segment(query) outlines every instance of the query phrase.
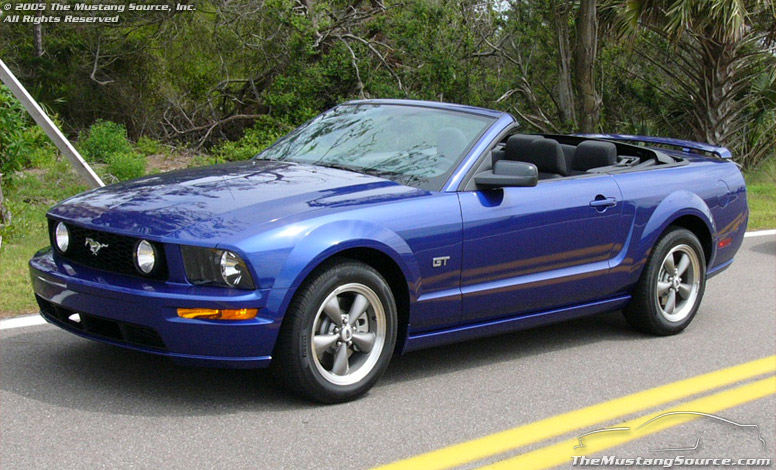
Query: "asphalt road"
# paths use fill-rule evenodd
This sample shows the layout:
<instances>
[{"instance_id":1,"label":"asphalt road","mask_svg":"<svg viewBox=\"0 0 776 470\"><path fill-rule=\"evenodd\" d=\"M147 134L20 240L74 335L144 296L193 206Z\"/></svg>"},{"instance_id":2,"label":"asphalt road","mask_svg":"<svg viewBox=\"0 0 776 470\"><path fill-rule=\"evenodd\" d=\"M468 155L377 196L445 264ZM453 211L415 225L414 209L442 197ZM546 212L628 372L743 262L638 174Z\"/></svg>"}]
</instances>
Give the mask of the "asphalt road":
<instances>
[{"instance_id":1,"label":"asphalt road","mask_svg":"<svg viewBox=\"0 0 776 470\"><path fill-rule=\"evenodd\" d=\"M363 399L347 404L319 407L294 398L275 388L266 372L182 368L159 358L84 340L47 325L1 330L0 338L0 469L130 468L201 469L218 468L365 468L386 464L509 429L525 427L537 421L691 377L767 357L776 353L776 236L748 237L732 268L709 281L699 315L682 335L658 339L630 331L618 312L507 335L413 353L394 360L378 385ZM730 398L714 398L721 391L740 398L739 387L773 375L773 371L701 392L666 405L709 407L731 422L757 424L766 444L764 451L751 430L713 419L699 419L642 437L595 455L666 457L678 451L659 452L654 449L689 448L700 438L700 449L678 453L687 456L776 457L776 385L762 398L744 400L734 407ZM565 419L562 434L463 465L466 469L540 451L547 452L584 432L614 426L625 420L654 416L665 407L657 406L638 411L625 409L621 419L608 419L573 430L577 417ZM482 449L497 448L490 437L476 447ZM662 399L661 392L647 392L649 399ZM514 468L531 468L539 464L528 462ZM570 467L570 458L564 456L562 467ZM399 466L410 469L412 460Z\"/></svg>"}]
</instances>

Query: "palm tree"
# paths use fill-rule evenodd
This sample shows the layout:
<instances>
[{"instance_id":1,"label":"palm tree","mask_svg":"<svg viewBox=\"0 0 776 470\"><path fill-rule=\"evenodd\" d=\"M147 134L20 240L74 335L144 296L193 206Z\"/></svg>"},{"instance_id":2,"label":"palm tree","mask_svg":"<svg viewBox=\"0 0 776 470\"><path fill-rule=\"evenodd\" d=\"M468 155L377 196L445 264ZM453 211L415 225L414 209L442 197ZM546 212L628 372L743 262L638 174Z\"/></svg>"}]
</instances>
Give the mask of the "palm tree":
<instances>
[{"instance_id":1,"label":"palm tree","mask_svg":"<svg viewBox=\"0 0 776 470\"><path fill-rule=\"evenodd\" d=\"M772 114L757 131L767 139L755 139L761 145L752 146L752 115L774 109L769 102L776 83L776 2L772 0L628 0L611 2L604 9L603 17L626 37L640 42L635 48L637 53L663 72L667 78L668 86L664 91L670 95L674 108L664 117L677 128L686 127L685 137L731 147L738 152L747 150L756 154L739 155L743 163L754 164L772 151L776 120Z\"/></svg>"}]
</instances>

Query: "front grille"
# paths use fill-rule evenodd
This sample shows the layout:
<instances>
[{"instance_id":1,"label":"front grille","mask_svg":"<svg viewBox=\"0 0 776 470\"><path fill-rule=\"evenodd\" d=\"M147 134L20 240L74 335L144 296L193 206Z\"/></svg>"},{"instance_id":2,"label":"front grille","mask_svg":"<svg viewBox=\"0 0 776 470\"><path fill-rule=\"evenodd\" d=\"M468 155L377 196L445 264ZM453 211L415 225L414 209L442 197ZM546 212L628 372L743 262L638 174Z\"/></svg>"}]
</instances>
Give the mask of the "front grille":
<instances>
[{"instance_id":1,"label":"front grille","mask_svg":"<svg viewBox=\"0 0 776 470\"><path fill-rule=\"evenodd\" d=\"M152 242L157 254L154 270L148 275L141 274L135 267L134 256L136 245L141 239L78 227L71 224L66 224L70 235L70 242L66 254L55 250L58 255L68 260L94 268L112 272L162 280L166 280L168 275L167 266L163 245ZM49 219L49 233L52 246L56 247L54 236L55 226L59 222ZM96 256L91 250L87 238L104 246L98 250Z\"/></svg>"},{"instance_id":2,"label":"front grille","mask_svg":"<svg viewBox=\"0 0 776 470\"><path fill-rule=\"evenodd\" d=\"M166 346L157 332L151 328L120 321L103 318L70 310L52 303L36 295L36 299L43 316L54 323L63 325L73 329L79 330L91 335L127 344L160 350L167 350ZM77 313L81 321L75 321L70 318Z\"/></svg>"}]
</instances>

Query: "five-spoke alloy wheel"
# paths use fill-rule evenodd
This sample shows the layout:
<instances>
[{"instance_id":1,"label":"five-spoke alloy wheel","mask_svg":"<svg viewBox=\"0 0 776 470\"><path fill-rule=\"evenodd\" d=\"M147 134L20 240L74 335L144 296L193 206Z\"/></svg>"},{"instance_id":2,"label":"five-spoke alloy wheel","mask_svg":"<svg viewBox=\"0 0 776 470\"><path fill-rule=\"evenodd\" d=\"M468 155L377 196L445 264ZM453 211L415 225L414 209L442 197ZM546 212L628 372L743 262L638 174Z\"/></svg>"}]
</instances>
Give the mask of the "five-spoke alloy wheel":
<instances>
[{"instance_id":1,"label":"five-spoke alloy wheel","mask_svg":"<svg viewBox=\"0 0 776 470\"><path fill-rule=\"evenodd\" d=\"M696 313L705 289L705 273L706 267L703 249L697 237L690 231L682 228L674 227L665 233L655 246L637 286L634 291L633 298L624 311L625 317L632 326L641 331L658 335L669 335L681 332L692 320Z\"/></svg>"},{"instance_id":2,"label":"five-spoke alloy wheel","mask_svg":"<svg viewBox=\"0 0 776 470\"><path fill-rule=\"evenodd\" d=\"M655 299L659 311L665 320L673 323L682 321L692 312L700 287L700 261L696 252L690 246L682 244L671 249L664 259L658 275L655 293Z\"/></svg>"},{"instance_id":3,"label":"five-spoke alloy wheel","mask_svg":"<svg viewBox=\"0 0 776 470\"><path fill-rule=\"evenodd\" d=\"M310 337L314 363L319 373L329 382L339 385L350 385L359 382L373 369L379 358L386 338L386 320L384 308L377 294L364 284L356 283L349 283L336 288L323 302L318 311L312 325Z\"/></svg>"},{"instance_id":4,"label":"five-spoke alloy wheel","mask_svg":"<svg viewBox=\"0 0 776 470\"><path fill-rule=\"evenodd\" d=\"M274 374L282 384L293 391L322 402L334 403L350 400L363 394L371 388L387 367L396 341L397 318L395 301L388 284L378 272L364 263L345 259L336 259L319 268L297 292L282 327L272 364Z\"/></svg>"}]
</instances>

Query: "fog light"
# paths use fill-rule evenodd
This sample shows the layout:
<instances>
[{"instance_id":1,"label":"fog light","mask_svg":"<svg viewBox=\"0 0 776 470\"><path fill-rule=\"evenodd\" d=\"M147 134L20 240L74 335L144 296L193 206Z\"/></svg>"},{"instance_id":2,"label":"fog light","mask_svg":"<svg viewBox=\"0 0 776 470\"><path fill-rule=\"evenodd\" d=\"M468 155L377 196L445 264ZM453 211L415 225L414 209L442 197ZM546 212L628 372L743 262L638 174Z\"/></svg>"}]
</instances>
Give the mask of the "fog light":
<instances>
[{"instance_id":1,"label":"fog light","mask_svg":"<svg viewBox=\"0 0 776 470\"><path fill-rule=\"evenodd\" d=\"M136 268L144 274L148 274L153 271L156 259L156 253L152 244L145 240L142 240L137 244L135 256Z\"/></svg>"},{"instance_id":2,"label":"fog light","mask_svg":"<svg viewBox=\"0 0 776 470\"><path fill-rule=\"evenodd\" d=\"M178 308L177 311L179 317L190 319L207 319L230 320L244 320L253 318L258 314L258 309L249 309L245 308L241 309L219 309L197 308Z\"/></svg>"},{"instance_id":3,"label":"fog light","mask_svg":"<svg viewBox=\"0 0 776 470\"><path fill-rule=\"evenodd\" d=\"M65 224L59 221L55 229L55 238L56 246L60 252L65 253L69 246L69 231Z\"/></svg>"}]
</instances>

